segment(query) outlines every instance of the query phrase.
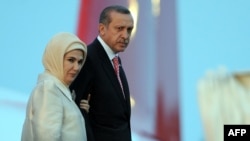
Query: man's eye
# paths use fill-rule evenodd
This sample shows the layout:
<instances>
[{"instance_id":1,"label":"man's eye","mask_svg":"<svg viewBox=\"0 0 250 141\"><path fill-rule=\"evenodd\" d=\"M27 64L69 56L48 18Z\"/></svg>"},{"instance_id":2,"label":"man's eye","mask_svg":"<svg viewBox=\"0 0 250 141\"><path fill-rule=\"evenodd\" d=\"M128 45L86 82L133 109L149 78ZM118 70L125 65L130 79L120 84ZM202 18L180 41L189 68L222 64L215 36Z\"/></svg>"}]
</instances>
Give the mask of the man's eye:
<instances>
[{"instance_id":1,"label":"man's eye","mask_svg":"<svg viewBox=\"0 0 250 141\"><path fill-rule=\"evenodd\" d=\"M128 28L128 33L130 34L132 32L132 28Z\"/></svg>"},{"instance_id":2,"label":"man's eye","mask_svg":"<svg viewBox=\"0 0 250 141\"><path fill-rule=\"evenodd\" d=\"M122 27L117 27L118 30L122 30Z\"/></svg>"}]
</instances>

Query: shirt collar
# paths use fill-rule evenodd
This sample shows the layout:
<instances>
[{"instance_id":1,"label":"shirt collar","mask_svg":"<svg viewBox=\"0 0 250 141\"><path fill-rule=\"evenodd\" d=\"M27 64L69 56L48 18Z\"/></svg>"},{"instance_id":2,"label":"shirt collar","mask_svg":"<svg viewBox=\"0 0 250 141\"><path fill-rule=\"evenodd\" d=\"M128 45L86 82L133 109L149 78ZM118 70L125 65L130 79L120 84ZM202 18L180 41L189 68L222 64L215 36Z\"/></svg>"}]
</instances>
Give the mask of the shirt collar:
<instances>
[{"instance_id":1,"label":"shirt collar","mask_svg":"<svg viewBox=\"0 0 250 141\"><path fill-rule=\"evenodd\" d=\"M109 46L104 42L102 38L98 35L97 40L98 38L99 43L100 42L108 56L111 61L115 56L118 56L118 54L115 54Z\"/></svg>"}]
</instances>

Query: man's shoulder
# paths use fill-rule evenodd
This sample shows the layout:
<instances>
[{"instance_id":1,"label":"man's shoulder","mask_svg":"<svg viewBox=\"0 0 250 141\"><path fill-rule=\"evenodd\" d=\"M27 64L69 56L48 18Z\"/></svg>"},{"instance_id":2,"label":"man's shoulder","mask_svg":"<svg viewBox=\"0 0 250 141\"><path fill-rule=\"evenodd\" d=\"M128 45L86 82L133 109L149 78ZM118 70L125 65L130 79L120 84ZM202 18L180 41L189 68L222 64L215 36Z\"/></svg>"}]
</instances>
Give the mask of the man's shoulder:
<instances>
[{"instance_id":1,"label":"man's shoulder","mask_svg":"<svg viewBox=\"0 0 250 141\"><path fill-rule=\"evenodd\" d=\"M101 45L98 39L96 37L89 45L88 43L88 47L90 47L101 46Z\"/></svg>"},{"instance_id":2,"label":"man's shoulder","mask_svg":"<svg viewBox=\"0 0 250 141\"><path fill-rule=\"evenodd\" d=\"M94 41L87 46L88 52L88 56L92 56L101 50L102 50L102 46L98 40L96 38Z\"/></svg>"}]
</instances>

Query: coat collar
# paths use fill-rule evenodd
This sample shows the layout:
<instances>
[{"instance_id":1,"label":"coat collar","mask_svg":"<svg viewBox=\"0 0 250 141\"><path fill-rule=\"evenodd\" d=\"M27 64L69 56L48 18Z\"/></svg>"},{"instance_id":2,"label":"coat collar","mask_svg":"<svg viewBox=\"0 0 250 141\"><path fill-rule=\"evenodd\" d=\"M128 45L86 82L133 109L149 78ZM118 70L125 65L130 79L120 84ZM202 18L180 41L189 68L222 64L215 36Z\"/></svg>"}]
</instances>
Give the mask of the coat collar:
<instances>
[{"instance_id":1,"label":"coat collar","mask_svg":"<svg viewBox=\"0 0 250 141\"><path fill-rule=\"evenodd\" d=\"M65 86L61 81L51 74L47 72L43 72L45 73L40 74L38 80L38 82L43 81L50 81L54 83L50 83L56 85L57 88L61 91L63 95L69 99L71 101L73 101L71 93L68 87Z\"/></svg>"}]
</instances>

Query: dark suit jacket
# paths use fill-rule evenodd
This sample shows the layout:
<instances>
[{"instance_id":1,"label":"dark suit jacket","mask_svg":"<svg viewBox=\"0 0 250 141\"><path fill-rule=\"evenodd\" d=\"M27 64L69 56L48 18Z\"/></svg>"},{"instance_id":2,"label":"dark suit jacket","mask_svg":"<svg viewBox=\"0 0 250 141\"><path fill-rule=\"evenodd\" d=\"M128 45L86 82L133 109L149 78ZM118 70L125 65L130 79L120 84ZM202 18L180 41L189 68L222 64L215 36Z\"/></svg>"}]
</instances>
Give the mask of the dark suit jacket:
<instances>
[{"instance_id":1,"label":"dark suit jacket","mask_svg":"<svg viewBox=\"0 0 250 141\"><path fill-rule=\"evenodd\" d=\"M88 53L86 61L84 66L80 72L78 76L72 84L70 89L74 89L76 93L76 103L79 105L81 99L87 99L87 96L90 92L91 96L90 103L90 110L88 114L89 118L85 118L86 122L88 139L90 140L90 136L94 135L95 141L131 141L131 136L130 117L131 113L129 89L125 74L121 66L120 69L120 75L126 99L124 97L120 85L111 62L109 59L107 54L102 46L96 38L93 43L88 46ZM90 127L87 125L90 123ZM87 113L82 112L83 114ZM91 134L91 130L93 131Z\"/></svg>"}]
</instances>

